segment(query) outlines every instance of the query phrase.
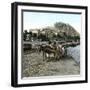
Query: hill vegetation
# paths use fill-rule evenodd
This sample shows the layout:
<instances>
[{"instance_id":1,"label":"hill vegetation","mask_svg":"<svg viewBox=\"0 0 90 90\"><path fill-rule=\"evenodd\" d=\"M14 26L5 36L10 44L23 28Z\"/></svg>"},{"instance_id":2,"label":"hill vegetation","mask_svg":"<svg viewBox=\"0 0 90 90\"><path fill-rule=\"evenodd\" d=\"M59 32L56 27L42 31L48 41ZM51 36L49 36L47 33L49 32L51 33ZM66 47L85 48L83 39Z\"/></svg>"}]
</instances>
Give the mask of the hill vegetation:
<instances>
[{"instance_id":1,"label":"hill vegetation","mask_svg":"<svg viewBox=\"0 0 90 90\"><path fill-rule=\"evenodd\" d=\"M23 34L24 38L24 40L29 40L30 42L31 39L35 40L39 39L38 40L44 41L55 40L60 41L58 40L63 40L68 41L73 40L77 41L75 40L80 40L80 34L74 29L75 28L70 25L62 22L56 22L53 27L50 27L50 26L40 29L36 29L36 31L38 32L34 33L33 32L31 29L28 33L26 29Z\"/></svg>"}]
</instances>

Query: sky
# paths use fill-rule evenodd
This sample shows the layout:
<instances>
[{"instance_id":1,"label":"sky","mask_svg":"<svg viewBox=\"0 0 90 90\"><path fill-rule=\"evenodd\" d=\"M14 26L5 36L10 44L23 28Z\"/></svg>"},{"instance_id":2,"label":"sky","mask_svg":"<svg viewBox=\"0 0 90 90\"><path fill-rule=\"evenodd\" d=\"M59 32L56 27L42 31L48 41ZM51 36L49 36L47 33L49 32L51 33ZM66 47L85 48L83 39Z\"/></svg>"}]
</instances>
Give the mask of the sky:
<instances>
[{"instance_id":1,"label":"sky","mask_svg":"<svg viewBox=\"0 0 90 90\"><path fill-rule=\"evenodd\" d=\"M27 11L23 12L23 24L24 22L23 26L24 30L34 29L37 28L41 28L49 26L53 27L56 22L61 22L69 24L74 27L77 31L78 32L80 33L81 29L81 14L75 14L61 13L52 13L38 12L25 12Z\"/></svg>"}]
</instances>

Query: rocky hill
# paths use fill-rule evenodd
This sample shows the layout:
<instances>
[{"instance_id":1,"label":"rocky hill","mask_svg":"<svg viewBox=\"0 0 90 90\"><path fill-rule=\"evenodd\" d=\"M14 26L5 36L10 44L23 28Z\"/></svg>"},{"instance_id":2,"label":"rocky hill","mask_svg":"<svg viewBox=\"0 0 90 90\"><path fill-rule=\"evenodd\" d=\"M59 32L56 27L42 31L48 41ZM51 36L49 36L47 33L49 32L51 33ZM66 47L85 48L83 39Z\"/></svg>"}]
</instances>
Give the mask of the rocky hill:
<instances>
[{"instance_id":1,"label":"rocky hill","mask_svg":"<svg viewBox=\"0 0 90 90\"><path fill-rule=\"evenodd\" d=\"M70 41L75 40L75 41L80 40L80 34L76 31L78 30L74 30L76 29L70 25L66 23L60 22L56 22L52 27L50 26L39 29L34 29L32 30L31 28L29 32L25 31L24 32L24 36L28 37L27 36L27 33L29 35L28 38L31 39L32 38L36 40L37 39L39 39L43 41L54 40L59 40L57 41L62 40Z\"/></svg>"},{"instance_id":2,"label":"rocky hill","mask_svg":"<svg viewBox=\"0 0 90 90\"><path fill-rule=\"evenodd\" d=\"M41 34L43 32L47 37L51 39L56 39L54 38L61 40L61 39L68 40L72 39L77 40L75 39L80 39L80 35L77 31L76 29L75 31L75 28L68 24L60 22L56 22L53 27L51 27L49 26L42 29Z\"/></svg>"},{"instance_id":3,"label":"rocky hill","mask_svg":"<svg viewBox=\"0 0 90 90\"><path fill-rule=\"evenodd\" d=\"M42 30L45 31L45 32L51 34L49 33L60 34L62 36L64 34L68 36L80 36L80 35L75 29L75 28L68 24L60 22L57 23L56 24L55 22L54 27L47 27Z\"/></svg>"},{"instance_id":4,"label":"rocky hill","mask_svg":"<svg viewBox=\"0 0 90 90\"><path fill-rule=\"evenodd\" d=\"M56 22L54 25L55 28L58 29L61 34L64 33L68 36L68 35L71 36L79 36L80 35L75 29L75 28L68 24L60 22Z\"/></svg>"}]
</instances>

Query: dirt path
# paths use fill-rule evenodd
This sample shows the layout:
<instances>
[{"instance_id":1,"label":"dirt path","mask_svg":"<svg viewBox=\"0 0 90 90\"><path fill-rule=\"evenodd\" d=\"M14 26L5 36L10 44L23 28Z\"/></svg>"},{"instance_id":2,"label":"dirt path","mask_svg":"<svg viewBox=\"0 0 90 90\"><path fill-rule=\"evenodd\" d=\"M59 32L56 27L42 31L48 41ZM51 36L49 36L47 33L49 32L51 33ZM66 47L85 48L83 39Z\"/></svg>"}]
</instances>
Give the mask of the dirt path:
<instances>
[{"instance_id":1,"label":"dirt path","mask_svg":"<svg viewBox=\"0 0 90 90\"><path fill-rule=\"evenodd\" d=\"M23 62L22 69L22 77L33 77L42 76L46 76L61 75L79 75L80 73L80 69L79 65L76 64L75 60L72 59L74 58L66 57L65 57L57 61L54 60L44 61L43 60L42 54L40 53L36 54L38 53L34 53L30 54L27 54L23 56L23 59L22 64Z\"/></svg>"}]
</instances>

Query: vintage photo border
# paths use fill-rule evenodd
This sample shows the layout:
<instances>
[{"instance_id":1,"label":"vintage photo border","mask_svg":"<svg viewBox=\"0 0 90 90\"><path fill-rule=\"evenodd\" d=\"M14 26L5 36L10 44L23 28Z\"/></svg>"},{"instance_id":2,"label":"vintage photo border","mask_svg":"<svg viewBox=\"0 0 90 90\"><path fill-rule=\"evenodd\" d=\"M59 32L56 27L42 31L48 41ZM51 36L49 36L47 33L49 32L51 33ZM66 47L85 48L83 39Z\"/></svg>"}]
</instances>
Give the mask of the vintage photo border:
<instances>
[{"instance_id":1,"label":"vintage photo border","mask_svg":"<svg viewBox=\"0 0 90 90\"><path fill-rule=\"evenodd\" d=\"M18 2L14 2L16 3L12 3L11 10L11 33L12 31L11 36L11 85L15 87L26 86L33 86L48 85L62 84L79 83L84 83L88 82L88 72L87 68L88 70L87 66L88 68L87 64L88 65L87 56L88 52L87 54L87 42L88 44L87 39L88 39L87 32L88 34L87 29L88 25L87 21L88 23L87 19L88 21L87 17L88 18L87 14L88 16L88 8L85 6L78 6L62 5L50 4L34 3L28 3ZM52 82L36 83L29 83L25 84L27 83L23 84L25 83L19 84L18 81L18 6L35 6L44 7L42 6L46 7L61 8L76 9L81 9L85 10L85 80L68 81L57 82L53 82L52 80Z\"/></svg>"}]
</instances>

